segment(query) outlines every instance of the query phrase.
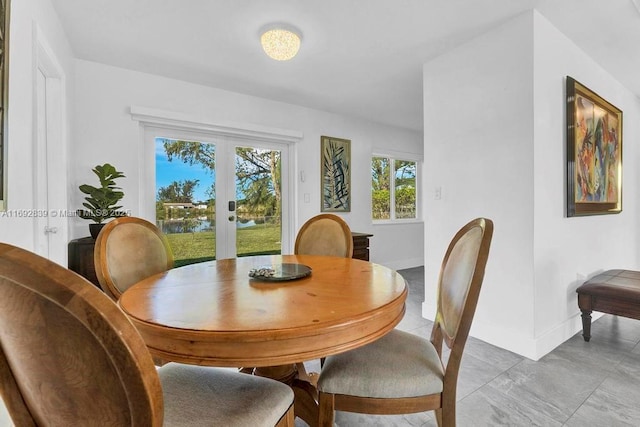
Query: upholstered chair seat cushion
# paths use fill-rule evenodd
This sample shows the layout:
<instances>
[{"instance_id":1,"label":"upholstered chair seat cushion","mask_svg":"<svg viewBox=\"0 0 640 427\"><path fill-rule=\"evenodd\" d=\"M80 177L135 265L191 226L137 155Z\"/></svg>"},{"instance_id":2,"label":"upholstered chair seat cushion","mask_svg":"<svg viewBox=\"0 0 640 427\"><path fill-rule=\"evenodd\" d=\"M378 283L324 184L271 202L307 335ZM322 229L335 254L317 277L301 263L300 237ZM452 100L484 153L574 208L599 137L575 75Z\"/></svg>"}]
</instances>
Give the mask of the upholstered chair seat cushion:
<instances>
[{"instance_id":1,"label":"upholstered chair seat cushion","mask_svg":"<svg viewBox=\"0 0 640 427\"><path fill-rule=\"evenodd\" d=\"M443 367L435 348L430 341L400 330L392 330L388 334L368 345L340 354L327 357L319 377L318 388L321 392L362 397L381 398L396 398L420 396L440 393L443 389Z\"/></svg>"},{"instance_id":2,"label":"upholstered chair seat cushion","mask_svg":"<svg viewBox=\"0 0 640 427\"><path fill-rule=\"evenodd\" d=\"M158 369L163 392L164 408L164 425L174 427L203 425L216 425L228 427L265 426L274 426L293 403L293 393L291 388L282 383L252 375L240 374L232 370L170 363Z\"/></svg>"}]
</instances>

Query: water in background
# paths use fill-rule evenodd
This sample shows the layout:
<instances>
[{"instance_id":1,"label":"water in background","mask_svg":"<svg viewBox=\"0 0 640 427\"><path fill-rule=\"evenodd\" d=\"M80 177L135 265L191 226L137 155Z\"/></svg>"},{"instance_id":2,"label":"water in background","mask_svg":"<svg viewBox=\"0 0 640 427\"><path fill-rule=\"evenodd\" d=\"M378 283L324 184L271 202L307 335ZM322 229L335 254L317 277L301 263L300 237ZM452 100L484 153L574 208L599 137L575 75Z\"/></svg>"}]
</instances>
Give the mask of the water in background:
<instances>
[{"instance_id":1,"label":"water in background","mask_svg":"<svg viewBox=\"0 0 640 427\"><path fill-rule=\"evenodd\" d=\"M215 231L215 220L204 217L205 218L193 218L181 219L161 220L157 221L157 225L163 234L188 233L211 231ZM236 222L236 228L245 228L257 225L254 220L243 221L241 220Z\"/></svg>"}]
</instances>

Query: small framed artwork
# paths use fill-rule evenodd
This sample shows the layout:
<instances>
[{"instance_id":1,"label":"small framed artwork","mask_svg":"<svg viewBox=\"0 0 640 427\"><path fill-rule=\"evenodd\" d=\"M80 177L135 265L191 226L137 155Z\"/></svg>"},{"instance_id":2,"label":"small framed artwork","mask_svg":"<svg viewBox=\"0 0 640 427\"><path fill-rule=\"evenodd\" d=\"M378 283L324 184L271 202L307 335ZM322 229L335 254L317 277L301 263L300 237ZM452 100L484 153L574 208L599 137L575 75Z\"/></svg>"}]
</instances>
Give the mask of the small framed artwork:
<instances>
[{"instance_id":1,"label":"small framed artwork","mask_svg":"<svg viewBox=\"0 0 640 427\"><path fill-rule=\"evenodd\" d=\"M350 140L335 138L321 135L321 212L350 212L351 206L351 181L350 168L351 164L350 160Z\"/></svg>"},{"instance_id":2,"label":"small framed artwork","mask_svg":"<svg viewBox=\"0 0 640 427\"><path fill-rule=\"evenodd\" d=\"M566 80L567 110L567 217L621 213L622 209L622 111L568 75Z\"/></svg>"}]
</instances>

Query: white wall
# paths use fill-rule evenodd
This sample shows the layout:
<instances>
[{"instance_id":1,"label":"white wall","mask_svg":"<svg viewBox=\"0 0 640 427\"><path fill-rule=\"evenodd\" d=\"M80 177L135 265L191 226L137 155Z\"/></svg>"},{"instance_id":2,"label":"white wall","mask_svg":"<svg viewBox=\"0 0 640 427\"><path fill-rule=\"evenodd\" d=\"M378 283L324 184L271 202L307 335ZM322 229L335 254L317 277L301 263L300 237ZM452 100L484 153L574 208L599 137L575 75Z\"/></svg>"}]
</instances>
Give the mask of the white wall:
<instances>
[{"instance_id":1,"label":"white wall","mask_svg":"<svg viewBox=\"0 0 640 427\"><path fill-rule=\"evenodd\" d=\"M468 220L478 216L494 219L495 230L483 287L471 333L476 337L536 360L580 329L575 289L578 285L577 274L587 276L606 268L632 268L638 264L636 207L637 155L633 142L638 136L638 100L533 10L523 14L482 36L424 65L425 159L438 159L425 164L425 186L427 195L436 187L442 186L442 201L427 200L425 221L426 289L425 316L433 318L437 272L445 249L455 231ZM565 218L565 101L564 78L570 74L625 111L623 214L582 218Z\"/></svg>"},{"instance_id":2,"label":"white wall","mask_svg":"<svg viewBox=\"0 0 640 427\"><path fill-rule=\"evenodd\" d=\"M638 180L639 154L637 142L640 137L640 100L607 73L602 67L589 57L540 14L535 11L533 15L534 33L534 127L534 238L533 242L534 252L535 288L534 292L536 354L543 355L582 328L575 290L587 278L607 269L619 268L637 270L640 263L638 247L639 226L638 221ZM565 116L566 112L564 92L566 75L574 78L623 111L623 209L620 214L565 218L565 187L559 184L565 181Z\"/></svg>"},{"instance_id":3,"label":"white wall","mask_svg":"<svg viewBox=\"0 0 640 427\"><path fill-rule=\"evenodd\" d=\"M530 337L533 330L532 296L533 270L532 256L533 200L530 194L533 187L532 144L533 87L532 34L525 18L519 18L424 65L425 159L425 194L433 194L435 187L442 187L442 200L427 199L425 222L425 281L426 293L424 315L432 319L435 312L435 288L441 261L447 246L457 230L469 220L481 216L491 218L496 225L483 288L474 323L474 332L482 325L479 337L509 349L508 343L498 343L491 333L495 328L512 338L522 334Z\"/></svg>"},{"instance_id":4,"label":"white wall","mask_svg":"<svg viewBox=\"0 0 640 427\"><path fill-rule=\"evenodd\" d=\"M372 151L386 149L422 156L422 138L418 133L301 107L212 88L81 60L75 60L76 90L74 115L75 123L73 139L70 204L76 207L81 206L82 194L76 191L78 185L92 178L90 169L95 165L110 162L128 176L122 183L125 194L122 204L136 215L138 207L140 172L139 145L141 141L139 124L131 120L129 112L132 105L171 111L220 123L239 123L291 130L303 133L303 140L297 144L296 177L302 169L307 177L304 183L297 179L295 193L296 204L296 230L310 217L320 212L320 136L325 135L350 139L352 146L352 211L341 215L354 231L373 233L371 252L372 261L399 268L423 265L422 223L391 227L391 234L372 225L370 217L370 160ZM87 235L87 222L74 218L72 226L72 238ZM304 203L304 193L310 194L310 203Z\"/></svg>"},{"instance_id":5,"label":"white wall","mask_svg":"<svg viewBox=\"0 0 640 427\"><path fill-rule=\"evenodd\" d=\"M17 213L34 209L34 121L35 108L34 101L34 34L50 48L52 54L62 68L67 79L64 108L68 110L68 102L72 97L73 88L72 79L73 68L71 51L65 35L49 0L21 0L11 2L11 13L9 63L8 154L8 213L0 215L0 241L16 245L34 251L34 218L16 217ZM64 239L57 244L63 246L66 254L66 228L53 238ZM63 187L67 185L67 176L62 174L56 184ZM64 125L63 135L69 126L68 120ZM66 146L61 148L62 157L66 152ZM61 226L67 228L66 220ZM62 206L66 205L66 201L62 201Z\"/></svg>"}]
</instances>

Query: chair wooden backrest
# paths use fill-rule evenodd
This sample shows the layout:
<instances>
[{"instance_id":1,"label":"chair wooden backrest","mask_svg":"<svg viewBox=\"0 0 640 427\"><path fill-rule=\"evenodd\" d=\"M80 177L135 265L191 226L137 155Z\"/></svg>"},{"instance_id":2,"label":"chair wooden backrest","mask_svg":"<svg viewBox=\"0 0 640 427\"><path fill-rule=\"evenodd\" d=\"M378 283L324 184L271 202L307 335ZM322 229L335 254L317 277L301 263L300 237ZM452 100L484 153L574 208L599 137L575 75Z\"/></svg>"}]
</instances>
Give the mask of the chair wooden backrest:
<instances>
[{"instance_id":1,"label":"chair wooden backrest","mask_svg":"<svg viewBox=\"0 0 640 427\"><path fill-rule=\"evenodd\" d=\"M431 341L442 360L442 349L443 343L451 350L445 367L443 399L455 399L458 373L465 345L478 302L480 290L482 285L493 233L493 222L485 218L478 218L468 223L456 233L449 245L442 262L438 284L437 311L431 335Z\"/></svg>"},{"instance_id":2,"label":"chair wooden backrest","mask_svg":"<svg viewBox=\"0 0 640 427\"><path fill-rule=\"evenodd\" d=\"M321 214L311 218L303 224L296 237L294 252L296 254L311 255L320 255L344 257L351 258L353 253L353 240L350 228L344 220L338 216L333 214Z\"/></svg>"},{"instance_id":3,"label":"chair wooden backrest","mask_svg":"<svg viewBox=\"0 0 640 427\"><path fill-rule=\"evenodd\" d=\"M103 290L116 301L124 291L134 284L153 275L173 268L174 262L172 252L166 238L155 225L143 219L134 217L120 217L107 223L97 237L94 252L94 259L96 275Z\"/></svg>"},{"instance_id":4,"label":"chair wooden backrest","mask_svg":"<svg viewBox=\"0 0 640 427\"><path fill-rule=\"evenodd\" d=\"M163 399L161 385L151 357L142 339L133 325L111 300L87 281L73 272L28 251L5 244L0 244L0 390L15 426L55 425L88 425L163 426Z\"/></svg>"},{"instance_id":5,"label":"chair wooden backrest","mask_svg":"<svg viewBox=\"0 0 640 427\"><path fill-rule=\"evenodd\" d=\"M478 218L468 223L457 232L449 244L441 266L438 284L437 310L430 340L395 329L376 342L351 351L329 357L319 377L319 426L333 426L334 410L374 414L400 414L435 410L438 426L455 426L455 412L457 380L462 355L478 300L493 233L493 221L483 218ZM399 378L399 368L392 363L404 363L409 369L402 372L412 377ZM451 349L448 359L444 362L442 352L443 344ZM417 395L416 389L424 390L424 394ZM394 388L389 386L391 381L399 385Z\"/></svg>"}]
</instances>

